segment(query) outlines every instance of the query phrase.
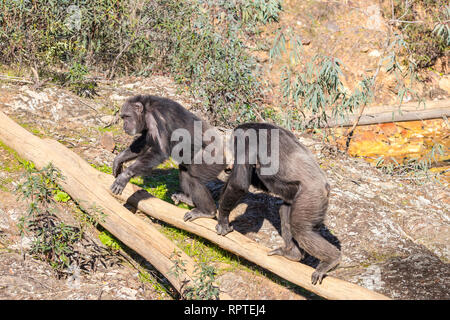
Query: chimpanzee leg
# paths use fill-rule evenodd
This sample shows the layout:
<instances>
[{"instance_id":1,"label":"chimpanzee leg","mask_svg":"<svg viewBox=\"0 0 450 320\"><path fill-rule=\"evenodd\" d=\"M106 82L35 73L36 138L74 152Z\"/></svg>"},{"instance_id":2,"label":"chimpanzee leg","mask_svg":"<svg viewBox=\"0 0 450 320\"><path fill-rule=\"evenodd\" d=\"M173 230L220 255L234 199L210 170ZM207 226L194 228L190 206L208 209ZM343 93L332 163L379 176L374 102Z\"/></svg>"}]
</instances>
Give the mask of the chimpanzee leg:
<instances>
[{"instance_id":1,"label":"chimpanzee leg","mask_svg":"<svg viewBox=\"0 0 450 320\"><path fill-rule=\"evenodd\" d=\"M284 247L277 248L269 252L268 255L280 255L294 261L300 261L303 257L303 255L293 240L290 223L291 205L284 203L280 208L279 212L280 216L281 224L281 234L284 241Z\"/></svg>"},{"instance_id":2,"label":"chimpanzee leg","mask_svg":"<svg viewBox=\"0 0 450 320\"><path fill-rule=\"evenodd\" d=\"M191 194L189 183L187 168L184 166L180 164L179 167L179 177L180 185L182 192L173 194L171 198L174 202L176 205L182 202L192 207L195 206L192 199Z\"/></svg>"},{"instance_id":3,"label":"chimpanzee leg","mask_svg":"<svg viewBox=\"0 0 450 320\"><path fill-rule=\"evenodd\" d=\"M214 218L216 215L216 205L214 201L208 188L197 178L190 175L188 171L180 171L180 174L183 174L183 180L190 186L188 186L193 205L196 207L184 215L184 221L192 221L198 218Z\"/></svg>"},{"instance_id":4,"label":"chimpanzee leg","mask_svg":"<svg viewBox=\"0 0 450 320\"><path fill-rule=\"evenodd\" d=\"M229 215L231 211L236 205L239 200L247 193L250 185L253 171L251 165L245 164L235 164L231 174L223 190L220 198L218 216L218 223L216 226L217 233L221 235L225 235L234 229L229 224Z\"/></svg>"},{"instance_id":5,"label":"chimpanzee leg","mask_svg":"<svg viewBox=\"0 0 450 320\"><path fill-rule=\"evenodd\" d=\"M328 205L328 197L325 191L304 190L299 193L292 205L291 218L291 231L294 238L297 242L299 246L311 255L319 259L320 263L312 275L311 280L312 284L321 283L324 276L329 271L339 264L341 257L341 253L335 246L330 243L318 232L313 227L322 222Z\"/></svg>"}]
</instances>

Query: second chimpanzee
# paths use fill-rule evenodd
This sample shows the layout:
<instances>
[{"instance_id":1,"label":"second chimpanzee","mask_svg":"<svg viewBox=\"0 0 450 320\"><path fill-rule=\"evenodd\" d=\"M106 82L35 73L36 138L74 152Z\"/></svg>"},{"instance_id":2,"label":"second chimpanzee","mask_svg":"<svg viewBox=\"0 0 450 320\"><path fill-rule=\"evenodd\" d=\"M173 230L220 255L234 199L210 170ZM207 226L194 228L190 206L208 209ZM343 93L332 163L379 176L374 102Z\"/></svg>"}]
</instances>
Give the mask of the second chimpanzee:
<instances>
[{"instance_id":1,"label":"second chimpanzee","mask_svg":"<svg viewBox=\"0 0 450 320\"><path fill-rule=\"evenodd\" d=\"M281 234L286 246L271 251L269 255L282 255L289 259L297 261L301 260L303 256L297 245L321 261L312 275L312 284L320 283L325 274L340 262L340 251L317 232L314 228L323 222L327 210L330 187L323 172L308 149L298 141L292 133L280 127L265 123L246 123L235 128L233 136L234 160L233 168L220 198L216 229L218 234L224 235L233 230L229 223L229 214L239 201L248 191L250 185L272 193L280 197L284 202L279 211L281 222ZM267 171L271 167L277 170Z\"/></svg>"}]
</instances>

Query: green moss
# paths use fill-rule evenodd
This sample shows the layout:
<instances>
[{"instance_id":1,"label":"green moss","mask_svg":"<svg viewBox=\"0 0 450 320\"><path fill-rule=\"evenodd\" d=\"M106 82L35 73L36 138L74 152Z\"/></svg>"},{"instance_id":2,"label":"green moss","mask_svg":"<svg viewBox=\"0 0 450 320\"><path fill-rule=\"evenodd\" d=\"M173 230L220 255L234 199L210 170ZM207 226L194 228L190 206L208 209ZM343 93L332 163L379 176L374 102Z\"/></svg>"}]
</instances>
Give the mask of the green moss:
<instances>
[{"instance_id":1,"label":"green moss","mask_svg":"<svg viewBox=\"0 0 450 320\"><path fill-rule=\"evenodd\" d=\"M23 165L26 161L18 155L18 153L14 150L8 147L7 145L0 141L0 150L6 153L11 157L15 159L10 161L6 164L0 162L0 171L4 171L9 173L18 172L22 171ZM3 184L5 184L8 179L3 179Z\"/></svg>"},{"instance_id":2,"label":"green moss","mask_svg":"<svg viewBox=\"0 0 450 320\"><path fill-rule=\"evenodd\" d=\"M22 127L36 136L42 138L46 136L46 133L41 129L39 129L35 127L30 124L24 123L19 123Z\"/></svg>"},{"instance_id":3,"label":"green moss","mask_svg":"<svg viewBox=\"0 0 450 320\"><path fill-rule=\"evenodd\" d=\"M90 164L91 166L99 171L104 172L102 173L112 174L112 167L108 166L104 164L100 166L99 165L91 164Z\"/></svg>"},{"instance_id":4,"label":"green moss","mask_svg":"<svg viewBox=\"0 0 450 320\"><path fill-rule=\"evenodd\" d=\"M173 204L171 197L170 199L171 194L176 193L179 189L179 177L178 170L175 169L176 164L172 160L168 160L160 165L153 171L151 176L145 177L136 177L131 179L130 182L144 189L155 197Z\"/></svg>"},{"instance_id":5,"label":"green moss","mask_svg":"<svg viewBox=\"0 0 450 320\"><path fill-rule=\"evenodd\" d=\"M113 249L118 250L123 249L125 246L117 239L110 233L106 230L104 230L98 236L101 242L106 246Z\"/></svg>"}]
</instances>

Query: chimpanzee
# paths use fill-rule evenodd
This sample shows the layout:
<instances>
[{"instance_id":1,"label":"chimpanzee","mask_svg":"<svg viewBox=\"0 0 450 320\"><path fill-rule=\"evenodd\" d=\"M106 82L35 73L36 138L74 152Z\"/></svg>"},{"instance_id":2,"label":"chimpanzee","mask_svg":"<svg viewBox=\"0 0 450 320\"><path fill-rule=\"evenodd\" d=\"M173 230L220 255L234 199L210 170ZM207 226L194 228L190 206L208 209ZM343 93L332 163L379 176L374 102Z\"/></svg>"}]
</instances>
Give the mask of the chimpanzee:
<instances>
[{"instance_id":1,"label":"chimpanzee","mask_svg":"<svg viewBox=\"0 0 450 320\"><path fill-rule=\"evenodd\" d=\"M151 169L169 158L178 141L173 141L173 133L177 130L186 136L188 143L188 150L191 154L187 153L185 149L181 151L179 156L184 159L179 165L179 171L180 185L183 193L173 195L172 199L177 203L181 201L196 207L185 214L184 220L193 220L200 217L214 218L217 210L216 205L209 190L204 186L209 182L215 180L226 167L225 161L211 164L194 161L194 157L208 145L201 136L205 131L213 129L209 124L199 118L176 102L169 99L150 95L140 95L129 98L122 106L120 116L124 122L123 128L127 134L133 136L138 135L127 149L115 157L113 164L113 174L116 178L110 189L115 194L120 194L133 176L151 174ZM136 159L137 160L123 171L123 163ZM201 128L201 132L194 132L197 128Z\"/></svg>"},{"instance_id":2,"label":"chimpanzee","mask_svg":"<svg viewBox=\"0 0 450 320\"><path fill-rule=\"evenodd\" d=\"M297 242L298 246L314 257L319 258L320 262L312 276L312 284L320 283L327 272L339 264L341 255L339 250L318 233L314 228L322 223L327 210L330 188L325 175L315 160L311 152L290 132L280 127L266 123L246 123L235 128L233 135L234 164L230 175L224 187L220 198L216 230L218 234L224 235L233 230L229 223L229 213L246 193L251 185L278 196L284 201L279 210L281 222L281 232L285 245L269 252L269 255L281 255L291 260L300 261L304 256L293 240ZM271 167L275 169L271 173L263 170Z\"/></svg>"}]
</instances>

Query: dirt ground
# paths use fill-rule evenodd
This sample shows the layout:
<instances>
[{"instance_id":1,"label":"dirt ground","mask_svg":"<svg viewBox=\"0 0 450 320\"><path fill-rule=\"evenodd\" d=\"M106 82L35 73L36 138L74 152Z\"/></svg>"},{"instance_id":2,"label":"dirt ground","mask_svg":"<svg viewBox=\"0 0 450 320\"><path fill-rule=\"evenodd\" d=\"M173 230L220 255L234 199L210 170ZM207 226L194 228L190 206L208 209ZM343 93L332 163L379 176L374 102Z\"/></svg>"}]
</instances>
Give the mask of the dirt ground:
<instances>
[{"instance_id":1,"label":"dirt ground","mask_svg":"<svg viewBox=\"0 0 450 320\"><path fill-rule=\"evenodd\" d=\"M449 204L450 194L447 186L431 181L418 185L386 175L362 160L332 151L319 141L303 133L299 138L314 154L327 175L332 187L327 219L320 232L341 250L343 257L341 265L329 274L397 299L450 299L450 247ZM22 172L14 156L2 149L0 162L0 299L174 299L169 290L161 290L167 281L149 265L131 253L125 256L109 250L98 241L98 230L91 230L89 241L96 249L95 267L89 272L80 272L75 265L68 278L58 279L49 265L30 256L27 252L31 239L20 237L16 224L27 205L18 201L12 191ZM117 152L129 143L129 138L123 134L114 112L128 96L140 93L149 93L174 99L187 108L194 108L196 103L180 91L169 78L161 76L150 78L122 78L115 81L101 83L95 100L81 98L63 89L47 87L37 91L27 85L0 83L0 110L35 134L56 139L71 148L89 162L98 166L110 166ZM299 288L263 271L256 272L252 267L234 267L222 262L219 277L220 289L239 299L292 299L315 298ZM230 215L235 230L273 249L282 243L278 211L281 201L269 195L256 191L249 194ZM62 216L71 216L71 208L69 204L61 204ZM313 257L306 257L302 262L314 267L318 263ZM142 269L150 274L151 281L142 281Z\"/></svg>"}]
</instances>

